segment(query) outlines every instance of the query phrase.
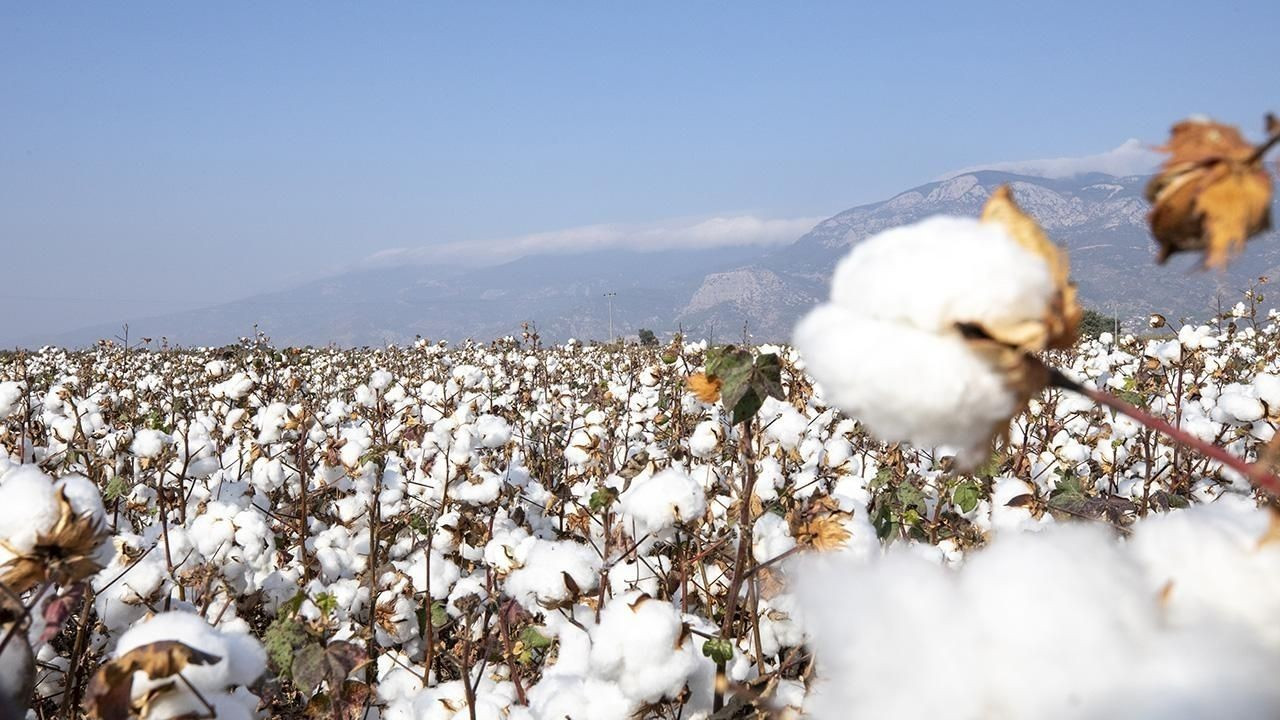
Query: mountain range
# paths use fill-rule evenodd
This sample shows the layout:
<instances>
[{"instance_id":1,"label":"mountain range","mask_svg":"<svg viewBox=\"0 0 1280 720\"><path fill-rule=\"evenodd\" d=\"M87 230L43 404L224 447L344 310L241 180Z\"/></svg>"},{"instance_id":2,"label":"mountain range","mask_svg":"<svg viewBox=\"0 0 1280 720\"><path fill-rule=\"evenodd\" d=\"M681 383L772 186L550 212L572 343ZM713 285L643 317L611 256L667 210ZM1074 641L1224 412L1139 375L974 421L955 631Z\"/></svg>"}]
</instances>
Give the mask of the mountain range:
<instances>
[{"instance_id":1,"label":"mountain range","mask_svg":"<svg viewBox=\"0 0 1280 720\"><path fill-rule=\"evenodd\" d=\"M404 343L419 337L456 341L468 337L480 340L519 334L524 323L533 323L545 340L594 339L634 336L642 327L663 334L683 329L689 336L728 340L785 341L798 317L824 297L834 264L855 244L878 231L940 213L975 217L995 186L1011 184L1016 201L1070 252L1072 271L1084 305L1120 318L1134 330L1153 311L1171 318L1202 318L1235 303L1258 277L1280 275L1280 243L1275 232L1253 239L1244 254L1223 271L1200 271L1193 257L1176 257L1166 266L1154 265L1155 247L1146 228L1145 177L1086 174L1067 179L1050 179L992 171L975 171L919 186L881 202L857 206L822 221L793 243L767 248L692 249L655 251L599 250L585 253L536 255L484 268L415 264L359 269L229 303L128 321L132 337L162 337L181 345L220 345L260 329L279 345L336 344L350 346ZM91 327L32 343L79 346L119 334L119 325Z\"/></svg>"}]
</instances>

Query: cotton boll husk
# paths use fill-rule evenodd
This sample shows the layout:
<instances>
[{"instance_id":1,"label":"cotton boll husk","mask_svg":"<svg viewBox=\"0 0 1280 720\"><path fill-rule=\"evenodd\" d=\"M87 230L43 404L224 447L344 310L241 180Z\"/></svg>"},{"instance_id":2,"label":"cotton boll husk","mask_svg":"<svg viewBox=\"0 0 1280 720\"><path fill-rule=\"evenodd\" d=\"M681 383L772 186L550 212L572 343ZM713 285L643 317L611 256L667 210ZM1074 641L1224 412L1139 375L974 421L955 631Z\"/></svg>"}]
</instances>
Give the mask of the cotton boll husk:
<instances>
[{"instance_id":1,"label":"cotton boll husk","mask_svg":"<svg viewBox=\"0 0 1280 720\"><path fill-rule=\"evenodd\" d=\"M1020 397L1007 384L1005 377L979 356L959 334L934 334L899 324L869 319L833 303L815 308L796 328L794 343L804 355L825 399L865 424L871 432L884 441L908 441L919 446L954 445L962 448L956 459L969 468L987 459L989 441L1020 407Z\"/></svg>"}]
</instances>

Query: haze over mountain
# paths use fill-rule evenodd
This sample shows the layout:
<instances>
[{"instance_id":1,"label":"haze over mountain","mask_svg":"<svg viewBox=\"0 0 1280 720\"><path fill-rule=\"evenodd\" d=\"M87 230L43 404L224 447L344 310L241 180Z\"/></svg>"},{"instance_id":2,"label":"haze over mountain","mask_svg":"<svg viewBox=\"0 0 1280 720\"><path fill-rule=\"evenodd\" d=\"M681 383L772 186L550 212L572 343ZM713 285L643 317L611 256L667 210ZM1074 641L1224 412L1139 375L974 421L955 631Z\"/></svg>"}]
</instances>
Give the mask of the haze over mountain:
<instances>
[{"instance_id":1,"label":"haze over mountain","mask_svg":"<svg viewBox=\"0 0 1280 720\"><path fill-rule=\"evenodd\" d=\"M685 249L668 246L650 253L621 245L574 254L536 254L489 267L467 268L441 263L415 263L406 255L400 264L367 267L231 303L130 321L131 336L162 337L183 345L222 344L251 333L255 325L279 344L327 344L356 345L411 342L416 336L454 341L469 337L482 340L519 333L524 322L534 323L546 340L610 338L610 304L615 335L632 336L642 327L665 333L682 328L691 336L734 340L747 330L755 340L786 340L796 319L823 296L835 263L856 243L878 231L940 213L975 216L994 187L1009 182L1019 203L1070 251L1073 275L1085 305L1132 321L1157 311L1171 317L1206 317L1218 303L1230 307L1258 276L1280 274L1280 245L1274 232L1254 239L1243 256L1222 273L1195 270L1196 257L1177 257L1163 268L1154 264L1154 244L1146 231L1145 177L1089 173L1066 178L1035 177L981 169L912 188L886 200L852 208L820 222L796 240L782 245ZM102 325L51 338L34 338L30 344L82 345L119 333L119 325Z\"/></svg>"}]
</instances>

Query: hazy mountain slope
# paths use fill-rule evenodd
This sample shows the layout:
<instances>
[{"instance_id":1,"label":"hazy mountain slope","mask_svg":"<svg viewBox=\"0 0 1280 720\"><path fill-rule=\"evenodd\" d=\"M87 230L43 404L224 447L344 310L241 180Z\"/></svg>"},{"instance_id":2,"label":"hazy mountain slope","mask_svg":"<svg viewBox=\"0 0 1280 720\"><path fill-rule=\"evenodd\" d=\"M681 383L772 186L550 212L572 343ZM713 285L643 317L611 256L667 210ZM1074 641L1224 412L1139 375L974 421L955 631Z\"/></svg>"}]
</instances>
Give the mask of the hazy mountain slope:
<instances>
[{"instance_id":1,"label":"hazy mountain slope","mask_svg":"<svg viewBox=\"0 0 1280 720\"><path fill-rule=\"evenodd\" d=\"M723 274L709 276L680 314L690 326L739 326L749 317L756 337L784 338L803 311L824 294L833 267L852 245L882 230L941 213L976 216L993 188L1009 182L1019 203L1071 251L1072 271L1086 305L1133 320L1157 311L1173 317L1202 317L1213 311L1219 299L1229 307L1259 274L1280 277L1280 244L1274 232L1252 241L1244 254L1225 271L1206 272L1195 269L1198 258L1180 255L1165 266L1154 265L1154 247L1145 225L1147 205L1141 194L1147 178L1092 174L1065 180L1052 180L984 170L914 188L883 202L854 207L822 222L794 244L774 251L755 264L732 273L737 282L726 282ZM702 298L714 296L714 305Z\"/></svg>"},{"instance_id":2,"label":"hazy mountain slope","mask_svg":"<svg viewBox=\"0 0 1280 720\"><path fill-rule=\"evenodd\" d=\"M881 230L940 213L975 216L995 186L1011 183L1017 200L1071 251L1073 273L1085 304L1132 321L1157 311L1172 317L1204 317L1220 302L1229 307L1260 274L1280 277L1280 242L1274 233L1253 240L1244 255L1223 272L1195 271L1196 257L1179 257L1163 268L1154 264L1154 246L1145 227L1146 204L1141 195L1146 178L1092 174L1065 180L1052 180L983 170L923 185L881 202L854 207L824 220L792 244L772 249L667 250L659 252L611 251L530 257L483 269L412 265L363 269L311 282L295 288L204 309L129 320L132 336L165 336L181 344L221 344L251 333L256 324L280 344L376 344L411 341L415 336L456 340L468 337L484 340L519 333L523 322L535 322L546 340L606 339L609 335L607 292L613 292L614 329L618 336L633 335L642 327L665 333L682 327L689 335L727 340L741 338L744 328L756 340L786 340L796 320L826 293L826 284L837 261L856 243ZM52 338L33 338L29 344L85 344L120 331L118 324L94 327Z\"/></svg>"}]
</instances>

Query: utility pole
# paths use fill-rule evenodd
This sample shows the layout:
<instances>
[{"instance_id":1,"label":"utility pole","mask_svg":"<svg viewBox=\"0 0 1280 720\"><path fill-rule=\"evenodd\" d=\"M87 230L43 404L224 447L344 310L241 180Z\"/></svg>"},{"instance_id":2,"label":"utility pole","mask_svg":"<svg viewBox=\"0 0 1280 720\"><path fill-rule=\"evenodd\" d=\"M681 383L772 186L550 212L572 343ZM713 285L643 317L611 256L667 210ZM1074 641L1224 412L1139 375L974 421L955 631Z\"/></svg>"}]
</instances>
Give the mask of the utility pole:
<instances>
[{"instance_id":1,"label":"utility pole","mask_svg":"<svg viewBox=\"0 0 1280 720\"><path fill-rule=\"evenodd\" d=\"M609 331L610 337L610 344L613 344L615 340L612 309L612 303L613 299L618 294L615 292L607 292L602 295L607 298L608 304Z\"/></svg>"}]
</instances>

